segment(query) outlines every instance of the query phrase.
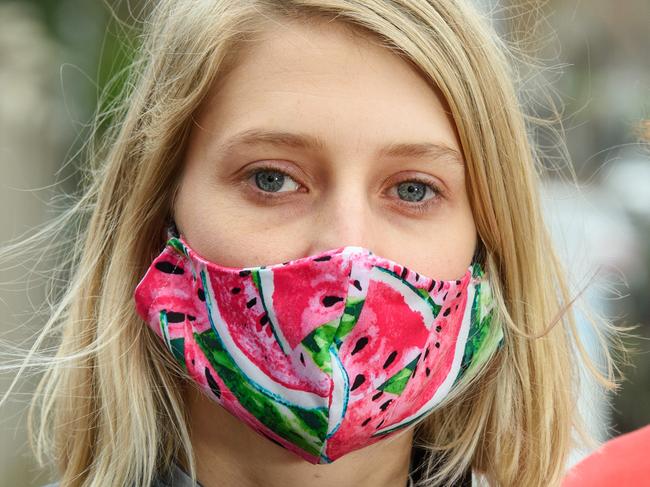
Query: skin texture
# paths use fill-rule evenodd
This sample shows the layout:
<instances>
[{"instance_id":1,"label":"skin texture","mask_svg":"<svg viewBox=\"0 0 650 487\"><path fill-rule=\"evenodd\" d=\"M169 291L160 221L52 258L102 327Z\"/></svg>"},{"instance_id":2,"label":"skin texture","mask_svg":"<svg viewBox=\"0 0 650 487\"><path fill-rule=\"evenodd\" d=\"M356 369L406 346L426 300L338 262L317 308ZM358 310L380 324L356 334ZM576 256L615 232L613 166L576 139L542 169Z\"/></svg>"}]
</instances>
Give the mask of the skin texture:
<instances>
[{"instance_id":1,"label":"skin texture","mask_svg":"<svg viewBox=\"0 0 650 487\"><path fill-rule=\"evenodd\" d=\"M465 184L465 171L456 130L443 99L409 64L374 41L354 35L336 23L313 25L285 21L270 24L263 34L264 42L248 45L233 70L221 79L196 115L173 207L175 222L191 246L202 256L222 265L238 267L280 263L344 245L359 245L435 279L457 279L466 272L478 239ZM256 433L206 396L192 389L187 394L192 440L197 461L198 479L204 487L242 487L399 486L406 485L412 441L412 428L394 438L351 453L328 465L311 465ZM233 135L249 129L279 130L322 138L324 146L317 150L260 143L225 151L225 144ZM443 144L459 153L459 163L448 157L378 157L379 148L391 143L424 143ZM285 175L279 191L265 191L247 171L262 167L266 162ZM413 176L426 179L417 189L426 191L422 200L398 194L400 186L407 189ZM432 198L434 203L421 214L412 209ZM266 200L255 197L256 192L278 198Z\"/></svg>"}]
</instances>

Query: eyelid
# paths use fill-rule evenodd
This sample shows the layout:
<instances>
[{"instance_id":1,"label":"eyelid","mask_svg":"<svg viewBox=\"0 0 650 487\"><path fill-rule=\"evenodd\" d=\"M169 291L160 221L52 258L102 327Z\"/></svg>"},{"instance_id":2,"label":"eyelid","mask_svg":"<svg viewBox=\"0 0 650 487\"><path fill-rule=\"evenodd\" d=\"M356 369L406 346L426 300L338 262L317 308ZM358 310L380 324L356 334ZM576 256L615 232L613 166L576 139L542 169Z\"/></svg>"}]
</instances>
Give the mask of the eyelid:
<instances>
[{"instance_id":1,"label":"eyelid","mask_svg":"<svg viewBox=\"0 0 650 487\"><path fill-rule=\"evenodd\" d=\"M281 172L289 176L302 186L301 177L295 176L294 171L290 169L285 165L280 163L270 163L267 161L260 164L256 165L249 169L244 172L245 180L247 180L254 174L260 171L268 170L269 171L276 171Z\"/></svg>"},{"instance_id":2,"label":"eyelid","mask_svg":"<svg viewBox=\"0 0 650 487\"><path fill-rule=\"evenodd\" d=\"M396 182L391 187L400 183L408 181L413 181L422 183L431 186L438 193L443 197L446 197L446 190L443 184L439 183L436 179L432 177L422 176L421 174L417 173L412 174L407 172L406 175L400 175Z\"/></svg>"},{"instance_id":3,"label":"eyelid","mask_svg":"<svg viewBox=\"0 0 650 487\"><path fill-rule=\"evenodd\" d=\"M301 184L302 176L296 176L293 170L289 168L289 166L279 162L273 163L269 163L269 161L274 161L270 159L244 171L245 178L248 178L259 171L268 170L272 170L286 173L296 181ZM398 184L405 181L415 181L434 186L438 193L445 194L445 185L438 182L432 177L423 176L419 173L412 173L408 171L404 174L400 175L394 184Z\"/></svg>"},{"instance_id":4,"label":"eyelid","mask_svg":"<svg viewBox=\"0 0 650 487\"><path fill-rule=\"evenodd\" d=\"M294 192L301 192L300 189L306 187L301 183L300 178L293 176L293 171L289 169L283 164L277 162L273 163L268 160L260 164L255 165L244 172L243 184L257 197L268 200L278 200L282 199L285 193L290 194ZM396 188L396 186L404 182L418 182L423 184L429 186L434 193L432 197L421 202L409 202L397 199L395 203L399 206L405 207L408 211L416 213L424 213L430 210L431 207L439 203L439 199L445 199L447 196L445 186L438 183L433 179L416 173L412 174L408 172L390 185L389 189ZM268 193L250 187L248 182L255 173L266 170L269 171L277 171L289 176L292 179L301 187L298 190L274 193Z\"/></svg>"},{"instance_id":5,"label":"eyelid","mask_svg":"<svg viewBox=\"0 0 650 487\"><path fill-rule=\"evenodd\" d=\"M441 200L446 199L446 194L441 190L439 185L425 178L420 177L416 175L399 179L398 181L391 185L389 189L395 188L403 182L419 182L428 186L434 192L433 196L420 202L412 202L412 203L395 198L395 203L397 206L404 207L408 211L420 215L424 215L429 212L435 207L441 204Z\"/></svg>"}]
</instances>

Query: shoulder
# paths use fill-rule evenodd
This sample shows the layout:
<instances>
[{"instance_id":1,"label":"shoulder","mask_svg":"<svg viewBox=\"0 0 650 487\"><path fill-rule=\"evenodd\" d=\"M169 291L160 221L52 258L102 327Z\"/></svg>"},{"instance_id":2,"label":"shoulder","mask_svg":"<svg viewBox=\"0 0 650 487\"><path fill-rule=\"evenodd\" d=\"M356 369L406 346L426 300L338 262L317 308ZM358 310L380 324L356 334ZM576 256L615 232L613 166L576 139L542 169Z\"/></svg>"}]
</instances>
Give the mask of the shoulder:
<instances>
[{"instance_id":1,"label":"shoulder","mask_svg":"<svg viewBox=\"0 0 650 487\"><path fill-rule=\"evenodd\" d=\"M204 487L199 483L192 483L190 478L178 464L173 463L171 472L159 472L150 487ZM56 482L41 486L42 487L60 487L60 482Z\"/></svg>"},{"instance_id":2,"label":"shoulder","mask_svg":"<svg viewBox=\"0 0 650 487\"><path fill-rule=\"evenodd\" d=\"M173 462L170 470L161 472L159 472L157 477L151 487L204 487L198 482L193 482L189 476L177 462Z\"/></svg>"}]
</instances>

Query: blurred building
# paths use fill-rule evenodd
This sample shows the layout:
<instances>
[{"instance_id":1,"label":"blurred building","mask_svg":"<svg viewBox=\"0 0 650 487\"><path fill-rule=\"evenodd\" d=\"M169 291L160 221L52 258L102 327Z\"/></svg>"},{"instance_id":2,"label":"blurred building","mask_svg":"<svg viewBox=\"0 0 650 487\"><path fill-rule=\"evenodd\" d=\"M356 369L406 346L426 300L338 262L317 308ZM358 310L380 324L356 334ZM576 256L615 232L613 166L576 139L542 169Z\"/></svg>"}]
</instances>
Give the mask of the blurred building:
<instances>
[{"instance_id":1,"label":"blurred building","mask_svg":"<svg viewBox=\"0 0 650 487\"><path fill-rule=\"evenodd\" d=\"M4 243L29 231L47 220L49 211L45 203L53 194L48 188L55 180L55 174L60 168L66 144L70 140L71 128L63 101L58 90L58 64L59 46L47 34L38 17L38 11L28 4L0 3L0 125L0 205L5 211L0 212L0 243ZM0 332L2 339L17 345L26 339L42 325L35 312L45 300L43 279L29 274L35 263L15 262L13 267L0 269ZM25 428L26 406L34 382L29 380L18 388L19 394L12 395L10 403L3 405L0 417L0 484L8 486L27 486L36 466L28 446ZM0 391L5 391L14 375L0 376Z\"/></svg>"}]
</instances>

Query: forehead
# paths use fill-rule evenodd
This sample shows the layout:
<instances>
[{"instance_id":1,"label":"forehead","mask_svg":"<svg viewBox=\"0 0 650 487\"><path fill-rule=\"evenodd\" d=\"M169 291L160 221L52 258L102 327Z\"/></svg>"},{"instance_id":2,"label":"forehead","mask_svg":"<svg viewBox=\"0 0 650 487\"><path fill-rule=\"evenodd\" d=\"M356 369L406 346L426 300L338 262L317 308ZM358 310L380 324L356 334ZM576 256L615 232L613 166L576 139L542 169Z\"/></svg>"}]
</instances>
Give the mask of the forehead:
<instances>
[{"instance_id":1,"label":"forehead","mask_svg":"<svg viewBox=\"0 0 650 487\"><path fill-rule=\"evenodd\" d=\"M273 130L311 134L329 149L354 150L364 147L377 147L400 142L433 142L460 151L453 121L438 90L423 78L412 65L379 43L376 39L336 21L305 24L295 19L268 23L255 40L246 43L229 72L217 80L196 118L200 125L210 131L212 144L228 141L235 134L261 128Z\"/></svg>"}]
</instances>

